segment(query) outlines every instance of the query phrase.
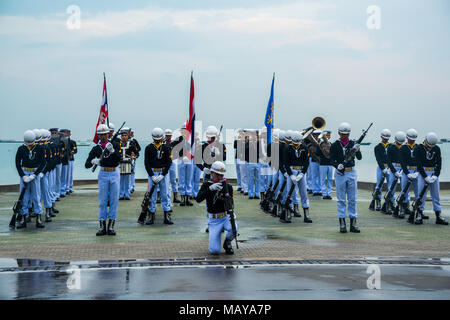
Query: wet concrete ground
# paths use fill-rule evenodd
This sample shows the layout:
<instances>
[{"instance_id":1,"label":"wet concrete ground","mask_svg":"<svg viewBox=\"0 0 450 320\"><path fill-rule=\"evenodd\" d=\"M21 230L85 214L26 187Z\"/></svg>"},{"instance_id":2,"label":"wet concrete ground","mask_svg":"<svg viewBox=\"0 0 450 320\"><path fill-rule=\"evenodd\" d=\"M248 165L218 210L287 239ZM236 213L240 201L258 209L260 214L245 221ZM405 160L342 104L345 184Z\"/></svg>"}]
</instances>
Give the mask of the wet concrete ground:
<instances>
[{"instance_id":1,"label":"wet concrete ground","mask_svg":"<svg viewBox=\"0 0 450 320\"><path fill-rule=\"evenodd\" d=\"M415 299L424 300L450 299L450 266L380 266L380 289L368 289L367 282L373 271L367 272L367 266L318 266L304 265L289 267L265 267L227 268L223 267L185 268L100 269L79 271L79 282L70 280L76 277L76 272L58 271L0 273L0 299L149 299L153 300L164 299L185 299L189 300L212 299L222 300L243 299L368 299Z\"/></svg>"},{"instance_id":2,"label":"wet concrete ground","mask_svg":"<svg viewBox=\"0 0 450 320\"><path fill-rule=\"evenodd\" d=\"M81 269L75 267L59 269L48 267L49 270L27 271L0 271L0 299L149 299L153 300L166 299L206 300L261 299L289 300L294 299L414 299L425 300L450 299L450 266L421 265L316 265L306 264L287 266L232 266L186 267L187 266L156 268L154 266ZM376 282L369 277L374 277L379 266L380 288L376 290Z\"/></svg>"}]
</instances>

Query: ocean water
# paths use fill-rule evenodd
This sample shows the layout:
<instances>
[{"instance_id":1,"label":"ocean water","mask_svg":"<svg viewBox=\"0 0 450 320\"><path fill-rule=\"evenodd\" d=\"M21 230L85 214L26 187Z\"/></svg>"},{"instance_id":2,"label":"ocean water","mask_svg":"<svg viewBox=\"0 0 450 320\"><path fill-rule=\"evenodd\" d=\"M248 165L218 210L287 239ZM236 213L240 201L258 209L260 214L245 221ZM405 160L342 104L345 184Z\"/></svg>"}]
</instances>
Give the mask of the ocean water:
<instances>
[{"instance_id":1,"label":"ocean water","mask_svg":"<svg viewBox=\"0 0 450 320\"><path fill-rule=\"evenodd\" d=\"M17 149L21 144L19 143L0 143L0 184L7 184L18 183L19 179L15 164L15 157ZM362 160L356 162L356 167L360 181L376 182L376 164L373 149L376 144L373 143L368 146L362 146L361 149L363 156ZM78 152L75 156L74 171L74 179L96 179L98 174L98 169L94 173L89 169L85 169L84 165L92 146L78 146ZM449 163L450 151L450 142L438 145L441 149L443 158L442 169L440 177L440 181L450 181L450 170L446 164ZM234 162L234 151L232 147L227 145L227 149L231 151L227 160L227 178L236 178L236 172ZM136 178L147 178L147 174L144 165L144 156L143 152L137 161L136 174ZM142 150L145 150L146 143L141 143Z\"/></svg>"}]
</instances>

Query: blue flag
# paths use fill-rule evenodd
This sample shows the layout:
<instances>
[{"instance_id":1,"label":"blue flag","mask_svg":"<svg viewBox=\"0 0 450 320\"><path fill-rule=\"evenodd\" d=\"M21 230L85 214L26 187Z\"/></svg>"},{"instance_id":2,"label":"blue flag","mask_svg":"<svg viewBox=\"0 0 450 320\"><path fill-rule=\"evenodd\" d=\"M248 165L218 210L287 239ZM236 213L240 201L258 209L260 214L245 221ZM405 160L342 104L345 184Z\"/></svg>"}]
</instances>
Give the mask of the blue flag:
<instances>
[{"instance_id":1,"label":"blue flag","mask_svg":"<svg viewBox=\"0 0 450 320\"><path fill-rule=\"evenodd\" d=\"M267 145L269 145L272 141L272 131L274 124L274 78L275 74L274 73L271 88L270 98L269 99L266 112L265 119L264 123L267 129Z\"/></svg>"}]
</instances>

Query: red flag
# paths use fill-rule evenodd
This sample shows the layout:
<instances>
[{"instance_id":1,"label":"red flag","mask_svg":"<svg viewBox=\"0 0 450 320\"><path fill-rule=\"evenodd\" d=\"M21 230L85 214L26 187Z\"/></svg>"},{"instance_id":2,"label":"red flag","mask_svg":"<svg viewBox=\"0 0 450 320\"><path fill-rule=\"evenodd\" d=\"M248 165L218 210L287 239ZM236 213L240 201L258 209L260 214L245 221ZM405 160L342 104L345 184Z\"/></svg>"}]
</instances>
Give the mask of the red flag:
<instances>
[{"instance_id":1,"label":"red flag","mask_svg":"<svg viewBox=\"0 0 450 320\"><path fill-rule=\"evenodd\" d=\"M105 124L105 123L109 125L108 110L107 95L106 82L105 73L104 75L104 80L102 98L102 102L98 119L95 131L95 135L93 140L94 144L98 142L97 129L98 125L101 124Z\"/></svg>"},{"instance_id":2,"label":"red flag","mask_svg":"<svg viewBox=\"0 0 450 320\"><path fill-rule=\"evenodd\" d=\"M186 130L189 132L190 136L190 143L191 147L190 149L191 151L187 155L189 159L193 159L195 152L195 103L194 84L193 75L191 71L191 84L190 91L189 112L189 117L186 123Z\"/></svg>"}]
</instances>

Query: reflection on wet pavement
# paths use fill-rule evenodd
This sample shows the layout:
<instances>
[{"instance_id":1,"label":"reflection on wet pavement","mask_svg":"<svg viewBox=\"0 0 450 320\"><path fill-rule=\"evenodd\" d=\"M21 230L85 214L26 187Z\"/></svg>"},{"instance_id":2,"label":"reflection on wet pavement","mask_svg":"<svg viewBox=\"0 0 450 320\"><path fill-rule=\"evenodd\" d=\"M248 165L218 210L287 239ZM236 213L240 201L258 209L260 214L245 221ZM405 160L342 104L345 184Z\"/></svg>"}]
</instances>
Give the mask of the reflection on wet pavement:
<instances>
[{"instance_id":1,"label":"reflection on wet pavement","mask_svg":"<svg viewBox=\"0 0 450 320\"><path fill-rule=\"evenodd\" d=\"M214 266L214 261L187 259L176 261L169 259L154 261L145 260L141 261L131 260L54 262L26 259L0 259L0 299L195 299L285 299L450 299L450 266L447 262L426 260L417 262L413 265L390 264L380 260L380 264L375 265L373 261L367 264L316 264L294 264L290 266L281 262L254 264L250 263L242 265L231 263L227 265L219 261ZM381 289L377 290L368 289L368 279L374 274L368 270L368 266L379 268Z\"/></svg>"}]
</instances>

